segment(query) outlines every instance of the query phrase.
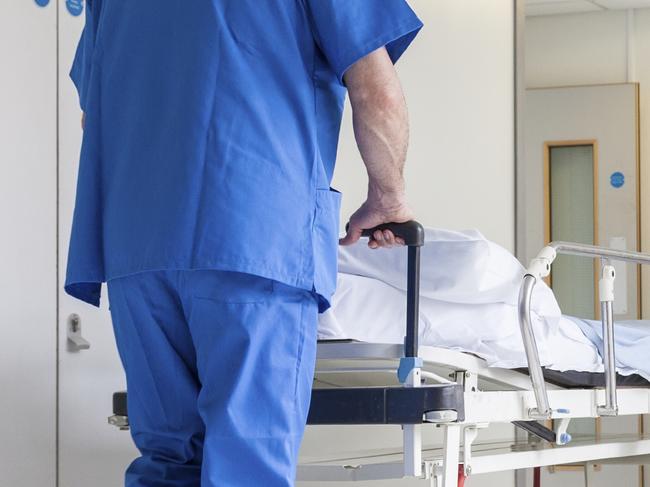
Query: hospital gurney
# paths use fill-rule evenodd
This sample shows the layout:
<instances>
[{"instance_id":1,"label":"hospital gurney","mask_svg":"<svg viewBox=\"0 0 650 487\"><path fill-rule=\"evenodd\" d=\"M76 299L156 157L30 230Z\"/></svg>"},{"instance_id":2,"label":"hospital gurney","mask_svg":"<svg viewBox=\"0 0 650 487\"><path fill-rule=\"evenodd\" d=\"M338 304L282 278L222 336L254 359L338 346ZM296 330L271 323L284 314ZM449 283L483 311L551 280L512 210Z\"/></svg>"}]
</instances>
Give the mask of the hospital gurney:
<instances>
[{"instance_id":1,"label":"hospital gurney","mask_svg":"<svg viewBox=\"0 0 650 487\"><path fill-rule=\"evenodd\" d=\"M340 460L318 459L299 466L298 480L337 481L391 479L418 477L445 487L459 484L459 476L496 471L575 462L648 462L650 458L650 439L639 436L604 439L598 442L585 440L571 442L567 430L570 418L592 418L608 415L632 415L648 413L650 409L650 390L646 381L639 381L640 388L617 389L613 341L613 319L612 312L614 272L608 261L616 259L638 263L650 263L650 256L634 252L618 251L583 245L560 243L550 244L533 261L524 279L519 301L520 323L531 377L516 371L487 367L484 361L472 355L431 347L418 347L419 249L423 242L422 226L412 223L388 226L408 244L407 329L404 346L340 341L319 343L317 374L309 420L309 424L398 424L403 426L403 450ZM547 275L557 252L591 256L602 260L602 277L600 285L605 342L605 389L591 389L591 381L601 374L545 374L540 365L530 318L530 299L535 283ZM505 444L486 449L475 442L479 430L500 422L511 422L542 439L546 443ZM442 448L423 449L421 433L426 424L436 424L445 431ZM113 424L128 428L125 393L117 393L114 399ZM555 419L553 430L536 420Z\"/></svg>"}]
</instances>

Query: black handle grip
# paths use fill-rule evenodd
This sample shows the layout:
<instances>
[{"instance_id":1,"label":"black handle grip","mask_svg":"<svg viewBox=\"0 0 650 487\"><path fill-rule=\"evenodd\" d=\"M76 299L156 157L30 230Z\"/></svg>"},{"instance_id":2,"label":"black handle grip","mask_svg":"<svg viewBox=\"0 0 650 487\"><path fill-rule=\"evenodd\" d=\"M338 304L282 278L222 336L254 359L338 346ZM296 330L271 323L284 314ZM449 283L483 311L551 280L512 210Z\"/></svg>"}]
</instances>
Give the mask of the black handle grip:
<instances>
[{"instance_id":1,"label":"black handle grip","mask_svg":"<svg viewBox=\"0 0 650 487\"><path fill-rule=\"evenodd\" d=\"M424 245L425 236L423 226L417 221L412 220L402 223L387 223L379 225L371 229L363 230L362 236L372 238L372 235L378 230L382 231L387 230L391 231L395 236L404 240L406 246L415 247L419 247ZM349 222L346 226L346 231L348 230Z\"/></svg>"}]
</instances>

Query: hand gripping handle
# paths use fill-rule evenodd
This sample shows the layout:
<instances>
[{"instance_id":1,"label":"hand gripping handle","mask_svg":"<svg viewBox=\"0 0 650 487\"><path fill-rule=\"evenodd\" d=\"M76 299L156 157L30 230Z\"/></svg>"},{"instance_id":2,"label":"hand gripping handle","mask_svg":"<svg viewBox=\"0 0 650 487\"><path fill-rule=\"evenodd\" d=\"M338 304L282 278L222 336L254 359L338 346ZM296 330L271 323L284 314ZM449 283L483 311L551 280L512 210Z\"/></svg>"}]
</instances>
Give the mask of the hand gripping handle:
<instances>
[{"instance_id":1,"label":"hand gripping handle","mask_svg":"<svg viewBox=\"0 0 650 487\"><path fill-rule=\"evenodd\" d=\"M395 236L404 240L406 246L413 247L411 246L419 247L424 245L424 229L422 225L416 221L412 220L402 223L385 223L370 229L363 230L362 236L372 238L372 235L378 230L382 231L387 230L391 231ZM346 226L346 230L349 228L349 222Z\"/></svg>"}]
</instances>

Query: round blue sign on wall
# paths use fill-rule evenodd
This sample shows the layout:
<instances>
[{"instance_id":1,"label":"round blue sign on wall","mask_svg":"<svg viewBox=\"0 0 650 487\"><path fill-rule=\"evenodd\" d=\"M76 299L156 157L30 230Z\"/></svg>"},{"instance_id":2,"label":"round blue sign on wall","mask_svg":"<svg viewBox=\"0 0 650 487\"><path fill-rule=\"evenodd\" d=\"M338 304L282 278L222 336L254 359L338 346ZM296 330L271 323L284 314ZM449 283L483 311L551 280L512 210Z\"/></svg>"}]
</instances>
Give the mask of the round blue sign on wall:
<instances>
[{"instance_id":1,"label":"round blue sign on wall","mask_svg":"<svg viewBox=\"0 0 650 487\"><path fill-rule=\"evenodd\" d=\"M610 177L610 181L611 185L615 188L621 188L625 183L625 177L623 173L618 171L613 173Z\"/></svg>"},{"instance_id":2,"label":"round blue sign on wall","mask_svg":"<svg viewBox=\"0 0 650 487\"><path fill-rule=\"evenodd\" d=\"M66 0L66 5L67 9L71 15L75 16L79 16L83 11L83 0Z\"/></svg>"},{"instance_id":3,"label":"round blue sign on wall","mask_svg":"<svg viewBox=\"0 0 650 487\"><path fill-rule=\"evenodd\" d=\"M50 0L35 0L35 2L38 6L43 7L44 7L48 5Z\"/></svg>"}]
</instances>

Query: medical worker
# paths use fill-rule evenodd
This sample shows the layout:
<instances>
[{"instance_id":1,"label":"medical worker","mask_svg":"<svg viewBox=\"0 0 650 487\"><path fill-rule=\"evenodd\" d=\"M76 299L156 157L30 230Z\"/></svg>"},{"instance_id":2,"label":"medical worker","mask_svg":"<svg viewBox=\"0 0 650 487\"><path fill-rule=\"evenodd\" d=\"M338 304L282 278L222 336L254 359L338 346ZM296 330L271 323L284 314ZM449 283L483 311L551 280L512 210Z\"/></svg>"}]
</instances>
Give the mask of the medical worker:
<instances>
[{"instance_id":1,"label":"medical worker","mask_svg":"<svg viewBox=\"0 0 650 487\"><path fill-rule=\"evenodd\" d=\"M127 469L126 486L234 486L277 487L293 485L297 456L308 412L315 363L317 314L327 308L335 288L340 194L330 187L346 90L352 103L356 138L369 175L367 202L350 218L350 229L342 244L357 242L362 229L413 217L405 201L402 173L408 142L408 124L404 98L393 66L423 25L404 0L86 0L86 25L71 69L85 120L65 290L73 296L99 306L101 282L107 282L116 342L126 372L129 416L133 439L141 454ZM376 232L370 246L383 247L401 243L389 232Z\"/></svg>"}]
</instances>

